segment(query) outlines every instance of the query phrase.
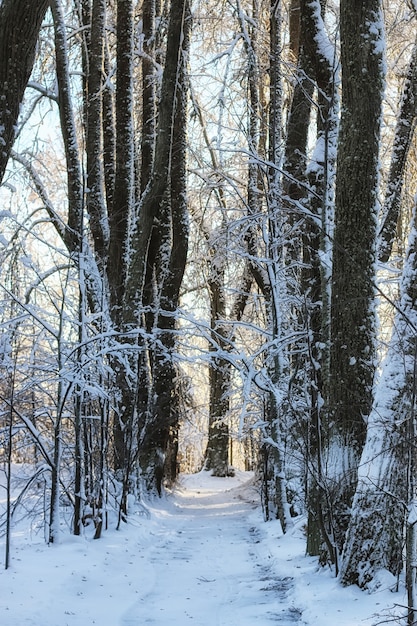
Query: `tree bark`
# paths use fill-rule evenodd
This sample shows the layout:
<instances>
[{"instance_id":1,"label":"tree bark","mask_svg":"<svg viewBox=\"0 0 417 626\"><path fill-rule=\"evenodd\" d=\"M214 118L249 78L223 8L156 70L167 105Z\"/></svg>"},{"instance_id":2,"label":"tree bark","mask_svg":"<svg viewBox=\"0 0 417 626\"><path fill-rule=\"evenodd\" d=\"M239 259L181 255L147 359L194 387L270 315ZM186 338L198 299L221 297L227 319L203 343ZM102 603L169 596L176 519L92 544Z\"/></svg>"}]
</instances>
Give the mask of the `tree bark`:
<instances>
[{"instance_id":1,"label":"tree bark","mask_svg":"<svg viewBox=\"0 0 417 626\"><path fill-rule=\"evenodd\" d=\"M115 147L117 156L116 163L114 192L112 200L112 206L108 208L109 232L110 232L109 245L108 279L110 290L110 304L113 320L118 324L120 320L126 276L125 258L127 251L128 226L132 218L134 183L134 149L133 126L133 7L132 0L118 0L117 6L116 97L116 138Z\"/></svg>"},{"instance_id":2,"label":"tree bark","mask_svg":"<svg viewBox=\"0 0 417 626\"><path fill-rule=\"evenodd\" d=\"M74 254L79 252L81 248L82 231L83 187L81 169L81 161L78 144L77 133L71 96L69 76L69 67L67 38L63 13L60 0L51 0L51 9L54 21L55 39L56 72L57 76L59 100L59 108L61 128L65 149L67 168L68 202L68 226L64 233L64 241L70 253Z\"/></svg>"},{"instance_id":3,"label":"tree bark","mask_svg":"<svg viewBox=\"0 0 417 626\"><path fill-rule=\"evenodd\" d=\"M191 17L188 0L171 4L165 67L162 81L159 123L156 136L155 155L151 180L140 206L137 231L133 240L136 247L132 258L131 277L138 281L134 285L128 280L127 290L129 323L140 310L140 304L149 304L153 312L147 316L146 327L155 336L149 351L151 383L149 391L147 410L138 415L140 427L138 458L142 476L147 491L161 493L163 480L168 470L170 480L176 465L176 434L178 429L179 411L177 384L178 374L174 359L177 308L188 248L188 216L186 198L186 175L187 81L187 61L191 24ZM139 370L139 378L144 374Z\"/></svg>"},{"instance_id":4,"label":"tree bark","mask_svg":"<svg viewBox=\"0 0 417 626\"><path fill-rule=\"evenodd\" d=\"M230 348L227 329L225 325L226 315L225 276L226 254L224 250L226 232L222 228L215 232L215 239L212 243L209 264L209 274L208 283L210 302L211 345L209 349L211 354L209 366L209 418L208 441L205 456L205 469L210 470L213 476L229 476L229 427L228 423L230 380L230 366L223 353L228 352Z\"/></svg>"},{"instance_id":5,"label":"tree bark","mask_svg":"<svg viewBox=\"0 0 417 626\"><path fill-rule=\"evenodd\" d=\"M2 181L15 137L15 128L17 124L20 107L29 78L32 71L40 28L49 4L49 0L40 0L36 2L29 0L3 0L0 6L0 162L0 184Z\"/></svg>"},{"instance_id":6,"label":"tree bark","mask_svg":"<svg viewBox=\"0 0 417 626\"><path fill-rule=\"evenodd\" d=\"M98 157L103 154L103 112L102 108L104 69L104 44L106 5L105 0L93 0L91 16L91 23L86 25L91 28L88 50L87 82L85 98L86 120L86 151L87 173L87 190L86 201L91 233L94 244L94 248L97 263L103 273L107 265L108 245L108 226L105 202L104 171L102 159Z\"/></svg>"},{"instance_id":7,"label":"tree bark","mask_svg":"<svg viewBox=\"0 0 417 626\"><path fill-rule=\"evenodd\" d=\"M334 562L334 550L331 537L331 513L328 509L323 456L325 444L325 418L322 407L327 388L329 336L328 332L330 315L328 290L329 272L323 263L323 258L328 258L329 249L331 192L334 180L338 109L337 89L336 52L328 37L322 17L322 3L318 0L311 2L301 0L302 46L300 56L308 55L317 101L317 132L315 148L306 167L306 178L308 189L304 202L310 218L306 217L301 223L302 241L302 261L300 275L300 285L304 309L302 313L306 330L306 349L303 356L299 358L299 369L304 372L305 382L302 386L308 389L310 404L304 436L307 444L306 466L308 519L307 530L307 554L325 556Z\"/></svg>"},{"instance_id":8,"label":"tree bark","mask_svg":"<svg viewBox=\"0 0 417 626\"><path fill-rule=\"evenodd\" d=\"M401 285L401 298L394 321L393 331L378 386L372 411L369 417L366 442L361 459L356 492L352 507L352 514L348 530L340 575L340 579L343 585L356 584L361 587L377 586L376 576L384 568L397 577L402 568L402 555L407 503L411 505L410 514L415 503L416 494L413 489L408 494L407 475L405 460L415 454L415 436L414 429L416 393L417 271L417 247L416 212L414 207L414 220ZM415 471L413 458L408 480L413 486Z\"/></svg>"},{"instance_id":9,"label":"tree bark","mask_svg":"<svg viewBox=\"0 0 417 626\"><path fill-rule=\"evenodd\" d=\"M155 0L147 0L143 2L142 13L143 35L144 40L143 47L142 70L142 128L141 151L140 194L142 196L151 178L155 139L156 86L155 65L155 39L156 35L155 30L156 8Z\"/></svg>"},{"instance_id":10,"label":"tree bark","mask_svg":"<svg viewBox=\"0 0 417 626\"><path fill-rule=\"evenodd\" d=\"M149 247L155 219L164 200L169 186L169 177L172 152L172 133L180 65L180 54L186 10L188 4L187 0L180 0L171 5L167 39L166 59L162 79L157 130L155 144L155 152L152 175L144 195L139 204L139 213L134 235L131 242L132 255L126 289L126 315L130 316L130 323L134 324L137 320L137 312L142 296L147 268Z\"/></svg>"},{"instance_id":11,"label":"tree bark","mask_svg":"<svg viewBox=\"0 0 417 626\"><path fill-rule=\"evenodd\" d=\"M329 444L329 465L334 473L332 477L336 540L340 551L343 545L351 503L357 480L357 469L365 438L367 417L371 411L374 373L375 343L374 276L379 145L383 82L382 34L381 30L382 18L379 0L372 0L365 4L357 0L344 0L341 4L341 36L342 104L338 147L332 279L329 408L332 425Z\"/></svg>"},{"instance_id":12,"label":"tree bark","mask_svg":"<svg viewBox=\"0 0 417 626\"><path fill-rule=\"evenodd\" d=\"M400 107L396 125L390 168L382 213L382 222L379 233L379 259L383 262L388 261L391 254L401 212L401 199L405 169L417 122L417 40L416 38L410 60L404 85Z\"/></svg>"}]
</instances>

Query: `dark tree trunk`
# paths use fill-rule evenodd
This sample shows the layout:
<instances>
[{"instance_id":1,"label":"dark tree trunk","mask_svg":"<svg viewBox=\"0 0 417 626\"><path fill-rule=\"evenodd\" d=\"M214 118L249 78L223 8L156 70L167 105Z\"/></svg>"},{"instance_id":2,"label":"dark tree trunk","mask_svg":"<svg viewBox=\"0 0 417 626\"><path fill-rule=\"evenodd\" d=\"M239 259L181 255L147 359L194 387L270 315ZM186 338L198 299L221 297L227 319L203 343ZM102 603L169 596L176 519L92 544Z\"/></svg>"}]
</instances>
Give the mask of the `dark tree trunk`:
<instances>
[{"instance_id":1,"label":"dark tree trunk","mask_svg":"<svg viewBox=\"0 0 417 626\"><path fill-rule=\"evenodd\" d=\"M32 71L37 43L41 25L49 5L49 0L40 0L36 2L29 0L3 0L0 6L0 144L0 184L2 181L15 137L15 128L17 124L20 107L26 87Z\"/></svg>"},{"instance_id":2,"label":"dark tree trunk","mask_svg":"<svg viewBox=\"0 0 417 626\"><path fill-rule=\"evenodd\" d=\"M399 220L401 216L401 199L404 175L408 155L411 147L417 120L417 40L416 38L410 60L404 85L400 109L397 120L389 174L382 214L382 222L379 235L379 259L384 262L388 261L391 254Z\"/></svg>"},{"instance_id":3,"label":"dark tree trunk","mask_svg":"<svg viewBox=\"0 0 417 626\"><path fill-rule=\"evenodd\" d=\"M307 146L315 81L315 74L311 46L312 40L311 25L308 20L308 6L303 0L299 3L301 7L301 26L299 40L298 64L287 129L283 167L284 173L282 186L285 199L283 203L282 224L285 231L284 260L289 270L287 274L287 289L290 294L298 293L299 287L299 270L302 251L301 227L303 219L300 215L298 203L306 196L306 178Z\"/></svg>"},{"instance_id":4,"label":"dark tree trunk","mask_svg":"<svg viewBox=\"0 0 417 626\"><path fill-rule=\"evenodd\" d=\"M85 99L86 121L86 146L87 184L88 192L86 196L86 201L89 218L89 222L97 263L102 271L106 269L108 248L108 226L105 202L104 169L102 159L97 157L103 153L103 111L102 107L104 71L104 44L106 5L105 0L93 0L91 16L91 23L86 25L91 29L90 33L88 51L88 70Z\"/></svg>"},{"instance_id":5,"label":"dark tree trunk","mask_svg":"<svg viewBox=\"0 0 417 626\"><path fill-rule=\"evenodd\" d=\"M68 200L68 227L65 231L64 239L69 253L78 254L81 249L82 230L83 190L80 155L79 150L69 80L69 68L67 38L63 13L60 0L51 0L51 9L54 21L56 66L59 100L59 109L61 128L65 149L67 168Z\"/></svg>"},{"instance_id":6,"label":"dark tree trunk","mask_svg":"<svg viewBox=\"0 0 417 626\"><path fill-rule=\"evenodd\" d=\"M156 35L155 31L156 5L155 0L144 0L142 10L143 46L144 55L142 61L142 127L141 150L140 193L142 197L151 178L155 139L156 88L155 63L155 39Z\"/></svg>"},{"instance_id":7,"label":"dark tree trunk","mask_svg":"<svg viewBox=\"0 0 417 626\"><path fill-rule=\"evenodd\" d=\"M300 0L291 0L290 8L289 23L289 37L290 49L293 55L293 59L297 61L299 52L300 44L301 17Z\"/></svg>"},{"instance_id":8,"label":"dark tree trunk","mask_svg":"<svg viewBox=\"0 0 417 626\"><path fill-rule=\"evenodd\" d=\"M139 214L135 232L131 243L132 255L126 290L126 322L136 324L138 305L141 301L148 264L148 254L154 222L166 197L169 187L169 179L172 148L172 133L180 65L180 51L186 12L187 0L180 0L171 5L170 16L167 39L166 59L162 78L157 132L156 132L154 160L151 178L139 206Z\"/></svg>"},{"instance_id":9,"label":"dark tree trunk","mask_svg":"<svg viewBox=\"0 0 417 626\"><path fill-rule=\"evenodd\" d=\"M332 429L329 435L332 454L329 464L334 474L331 478L334 485L333 501L336 539L339 550L342 548L357 478L357 469L365 439L367 417L371 409L374 372L375 344L374 275L379 143L383 81L383 63L380 44L382 36L380 32L381 17L379 0L372 0L366 3L344 0L341 4L342 109L338 147L332 281L329 407Z\"/></svg>"},{"instance_id":10,"label":"dark tree trunk","mask_svg":"<svg viewBox=\"0 0 417 626\"><path fill-rule=\"evenodd\" d=\"M109 248L108 279L110 290L110 305L113 319L117 326L121 316L120 312L122 306L126 275L125 260L129 221L132 217L132 209L134 186L133 108L133 5L132 0L118 0L117 4L116 97L116 162L114 196L112 206L108 208L109 229L110 231Z\"/></svg>"},{"instance_id":11,"label":"dark tree trunk","mask_svg":"<svg viewBox=\"0 0 417 626\"><path fill-rule=\"evenodd\" d=\"M224 238L219 235L220 241L213 242L212 251L210 258L210 270L209 285L211 320L211 340L210 351L212 355L209 366L209 419L208 442L205 454L205 468L211 471L214 476L229 476L229 427L228 423L230 380L230 365L222 354L230 349L227 329L224 324L226 317L226 307L224 281L225 259L223 250Z\"/></svg>"},{"instance_id":12,"label":"dark tree trunk","mask_svg":"<svg viewBox=\"0 0 417 626\"><path fill-rule=\"evenodd\" d=\"M267 173L268 177L267 216L268 223L267 264L266 269L252 260L250 265L254 280L265 298L268 324L272 339L272 343L267 355L267 363L270 388L265 397L265 437L261 449L262 501L265 520L279 519L284 533L290 522L286 491L285 464L282 445L283 421L276 400L276 395L284 377L284 361L282 351L278 348L272 346L275 342L279 343L282 336L281 315L281 296L282 246L281 232L282 218L282 182L280 173L283 157L282 147L283 141L282 106L281 37L282 23L280 1L271 0L269 17L270 33L270 91L269 114L269 160L271 164ZM254 260L257 256L257 232L253 226L248 232L246 239L249 253ZM257 76L253 75L251 94L253 109L256 102L255 92ZM256 203L260 200L253 195L254 204L248 206L252 214L256 215ZM256 109L251 113L256 115Z\"/></svg>"},{"instance_id":13,"label":"dark tree trunk","mask_svg":"<svg viewBox=\"0 0 417 626\"><path fill-rule=\"evenodd\" d=\"M329 248L329 205L335 165L334 158L337 135L336 61L333 57L332 46L328 40L322 18L322 3L318 0L311 2L300 0L302 30L300 58L309 58L303 62L309 69L317 100L317 128L316 147L307 166L306 179L309 191L306 195L304 202L312 218L303 220L301 227L302 249L302 262L300 274L300 284L304 307L303 316L307 339L305 353L299 357L297 366L306 378L305 387L308 391L310 403L304 435L307 448L306 462L308 522L307 529L307 551L311 556L326 553L334 562L334 550L331 537L331 513L328 509L323 462L323 455L325 444L325 420L321 409L326 391L326 377L328 373L329 322L328 273L322 262Z\"/></svg>"},{"instance_id":14,"label":"dark tree trunk","mask_svg":"<svg viewBox=\"0 0 417 626\"><path fill-rule=\"evenodd\" d=\"M116 137L115 104L114 89L110 82L110 76L112 71L109 47L107 40L105 41L104 60L105 83L103 87L102 111L103 125L103 161L104 175L105 193L107 209L109 216L113 208L113 204L115 188L116 166Z\"/></svg>"},{"instance_id":15,"label":"dark tree trunk","mask_svg":"<svg viewBox=\"0 0 417 626\"><path fill-rule=\"evenodd\" d=\"M156 137L154 162L151 179L140 206L131 273L137 284L128 283L129 314L134 318L139 303L152 305L153 314L146 316L145 328L153 333L154 339L150 346L149 359L150 386L146 411L138 413L139 425L139 444L138 457L141 474L147 491L161 493L163 480L168 470L170 480L176 464L176 437L179 415L177 368L174 361L176 314L188 247L188 219L186 199L186 114L187 92L186 68L191 22L188 0L171 5L165 66L162 80L159 119ZM167 468L167 455L170 460Z\"/></svg>"}]
</instances>

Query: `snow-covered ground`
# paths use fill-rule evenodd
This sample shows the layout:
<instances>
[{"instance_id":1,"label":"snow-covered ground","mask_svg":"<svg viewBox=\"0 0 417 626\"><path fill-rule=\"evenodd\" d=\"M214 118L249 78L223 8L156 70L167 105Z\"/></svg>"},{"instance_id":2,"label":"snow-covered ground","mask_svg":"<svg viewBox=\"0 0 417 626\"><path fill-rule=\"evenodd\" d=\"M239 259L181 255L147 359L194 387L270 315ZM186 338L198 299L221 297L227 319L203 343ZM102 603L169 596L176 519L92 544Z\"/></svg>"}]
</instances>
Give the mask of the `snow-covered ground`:
<instances>
[{"instance_id":1,"label":"snow-covered ground","mask_svg":"<svg viewBox=\"0 0 417 626\"><path fill-rule=\"evenodd\" d=\"M237 472L234 478L212 478L207 471L192 475L184 475L174 492L150 506L148 516L139 510L121 530L108 530L98 542L88 537L76 538L64 532L60 545L46 546L42 537L14 529L10 569L0 571L0 626L143 626L147 624L159 626L266 626L273 624L288 626L296 624L314 626L373 626L387 622L394 623L393 616L401 610L393 607L405 604L404 590L394 593L383 584L374 594L365 593L354 587L341 588L330 571L317 568L317 560L304 557L305 541L301 519L287 536L282 536L278 522L263 523L258 498L250 473ZM4 551L4 539L0 547Z\"/></svg>"}]
</instances>

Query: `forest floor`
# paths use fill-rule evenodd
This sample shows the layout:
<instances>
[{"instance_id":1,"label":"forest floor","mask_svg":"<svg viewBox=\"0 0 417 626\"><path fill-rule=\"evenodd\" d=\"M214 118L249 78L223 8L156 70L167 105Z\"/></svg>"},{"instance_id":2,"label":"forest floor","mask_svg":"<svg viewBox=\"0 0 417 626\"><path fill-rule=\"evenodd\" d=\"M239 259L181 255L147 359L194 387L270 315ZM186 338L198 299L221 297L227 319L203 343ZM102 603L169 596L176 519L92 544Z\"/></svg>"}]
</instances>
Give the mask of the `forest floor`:
<instances>
[{"instance_id":1,"label":"forest floor","mask_svg":"<svg viewBox=\"0 0 417 626\"><path fill-rule=\"evenodd\" d=\"M153 503L148 510L138 509L120 531L109 529L99 542L87 536L73 538L63 526L62 539L58 545L47 546L33 528L24 528L23 520L14 529L11 553L11 568L0 571L0 625L5 626L143 626L150 624L156 626L295 626L374 626L385 623L401 623L394 618L402 611L398 607L404 603L404 590L391 592L392 580L382 578L380 588L370 595L354 587L341 588L330 570L318 568L316 559L305 557L304 523L300 518L284 537L277 522L263 523L258 494L250 473L237 472L234 478L212 478L207 471L192 475L183 475L177 488L166 497Z\"/></svg>"}]
</instances>

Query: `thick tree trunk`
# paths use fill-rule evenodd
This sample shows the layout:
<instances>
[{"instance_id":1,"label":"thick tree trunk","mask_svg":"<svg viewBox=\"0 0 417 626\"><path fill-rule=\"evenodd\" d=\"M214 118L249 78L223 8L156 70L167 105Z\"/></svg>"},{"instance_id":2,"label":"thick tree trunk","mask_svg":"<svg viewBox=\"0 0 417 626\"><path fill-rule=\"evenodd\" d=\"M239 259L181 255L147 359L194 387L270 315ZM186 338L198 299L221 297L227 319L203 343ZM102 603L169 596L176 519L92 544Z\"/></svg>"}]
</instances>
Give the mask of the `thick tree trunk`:
<instances>
[{"instance_id":1,"label":"thick tree trunk","mask_svg":"<svg viewBox=\"0 0 417 626\"><path fill-rule=\"evenodd\" d=\"M372 0L365 4L358 0L344 0L341 4L342 109L338 147L335 220L332 279L329 408L332 427L329 437L329 465L333 487L333 504L337 545L340 551L343 545L351 504L357 481L357 469L365 439L367 417L371 411L374 371L375 349L374 274L379 145L383 80L382 44L383 40L380 0Z\"/></svg>"},{"instance_id":2,"label":"thick tree trunk","mask_svg":"<svg viewBox=\"0 0 417 626\"><path fill-rule=\"evenodd\" d=\"M328 375L329 323L330 311L328 290L329 272L321 259L329 257L329 248L331 192L333 188L337 137L338 104L336 93L337 88L336 53L328 38L321 14L322 8L319 0L308 2L302 0L301 5L302 38L303 54L308 54L313 75L318 107L316 145L307 167L306 177L310 191L305 198L306 208L315 219L304 219L302 226L302 248L301 291L303 295L305 323L307 330L307 348L304 355L304 364L302 368L305 372L310 401L309 414L305 433L308 452L306 460L308 522L307 527L307 554L327 556L334 562L335 553L331 537L331 513L328 509L323 462L325 422L322 406L327 387L326 379Z\"/></svg>"},{"instance_id":3,"label":"thick tree trunk","mask_svg":"<svg viewBox=\"0 0 417 626\"><path fill-rule=\"evenodd\" d=\"M312 28L307 2L301 0L300 4L301 12L301 26L297 70L295 78L295 84L288 121L283 166L283 187L284 197L282 221L285 229L285 240L284 259L288 268L287 276L288 290L291 295L299 291L299 270L302 253L301 238L300 233L303 217L300 213L298 204L306 195L306 172L308 136L315 83L315 74L313 61L315 48L311 48L315 32Z\"/></svg>"},{"instance_id":4,"label":"thick tree trunk","mask_svg":"<svg viewBox=\"0 0 417 626\"><path fill-rule=\"evenodd\" d=\"M205 469L210 470L213 476L222 477L230 475L229 460L229 426L228 422L230 382L230 364L226 361L224 357L215 357L216 347L213 350L213 355L210 363L209 380L210 393L209 406L209 418L208 441L205 456ZM214 335L213 340L218 346L221 341L219 333L219 328L214 328Z\"/></svg>"},{"instance_id":5,"label":"thick tree trunk","mask_svg":"<svg viewBox=\"0 0 417 626\"><path fill-rule=\"evenodd\" d=\"M126 276L126 259L129 221L132 219L134 184L133 91L133 9L132 0L119 0L117 4L116 29L117 38L116 55L116 85L114 126L103 129L107 159L107 175L105 179L108 200L107 209L109 232L108 261L106 265L109 290L110 315L116 329L121 331L122 310ZM120 394L115 413L113 429L114 441L114 466L122 483L120 514L123 518L127 515L127 497L135 447L132 442L138 440L133 433L136 415L135 407L137 388L128 371L134 369L138 357L127 352L122 359L115 357L112 365ZM107 122L113 122L110 95L104 92L103 104ZM116 158L113 164L112 153L114 148Z\"/></svg>"},{"instance_id":6,"label":"thick tree trunk","mask_svg":"<svg viewBox=\"0 0 417 626\"><path fill-rule=\"evenodd\" d=\"M171 162L171 175L170 180L172 239L171 252L168 269L168 274L165 278L161 301L162 306L160 326L163 327L164 309L167 308L169 321L168 334L174 337L174 344L171 350L171 417L169 423L169 433L165 459L164 475L171 484L176 479L178 470L177 456L178 450L178 436L180 416L180 394L178 380L179 373L174 358L178 328L177 319L177 310L180 299L180 293L187 261L189 237L189 217L187 197L187 168L188 88L188 60L192 23L190 7L187 1L185 12L183 38L182 43L179 88L177 94L173 133L173 148Z\"/></svg>"},{"instance_id":7,"label":"thick tree trunk","mask_svg":"<svg viewBox=\"0 0 417 626\"><path fill-rule=\"evenodd\" d=\"M392 335L368 424L366 443L361 459L356 492L352 507L352 514L347 535L340 575L341 584L356 584L362 587L377 587L377 575L382 570L387 570L396 576L401 572L403 561L404 527L407 513L406 504L410 504L410 520L415 524L415 518L412 512L416 496L413 485L415 478L414 445L415 437L414 428L416 395L417 269L417 241L416 216L411 233L401 288L401 299L394 322ZM407 457L411 459L408 481L405 463Z\"/></svg>"},{"instance_id":8,"label":"thick tree trunk","mask_svg":"<svg viewBox=\"0 0 417 626\"><path fill-rule=\"evenodd\" d=\"M15 137L15 128L17 124L20 107L26 87L32 71L40 28L49 4L49 0L40 0L36 2L29 0L3 0L0 6L0 144L0 184L2 181Z\"/></svg>"},{"instance_id":9,"label":"thick tree trunk","mask_svg":"<svg viewBox=\"0 0 417 626\"><path fill-rule=\"evenodd\" d=\"M105 0L93 0L91 18L91 23L86 25L91 28L88 50L88 69L85 99L86 121L86 136L87 192L86 199L89 222L97 263L102 272L107 266L108 243L108 226L105 202L104 169L102 159L97 157L103 153L103 112L102 108L104 69L104 44L106 5Z\"/></svg>"},{"instance_id":10,"label":"thick tree trunk","mask_svg":"<svg viewBox=\"0 0 417 626\"><path fill-rule=\"evenodd\" d=\"M137 312L140 307L148 263L148 254L154 223L169 189L169 179L172 151L172 133L180 67L180 52L188 3L187 0L179 0L171 5L167 39L166 59L162 78L157 132L156 132L154 160L151 178L139 206L139 213L136 228L131 241L132 256L127 280L125 301L126 315L126 322L135 325L137 321Z\"/></svg>"},{"instance_id":11,"label":"thick tree trunk","mask_svg":"<svg viewBox=\"0 0 417 626\"><path fill-rule=\"evenodd\" d=\"M300 44L301 17L300 0L291 0L289 12L289 41L290 49L292 53L294 62L297 62L299 52Z\"/></svg>"},{"instance_id":12,"label":"thick tree trunk","mask_svg":"<svg viewBox=\"0 0 417 626\"><path fill-rule=\"evenodd\" d=\"M225 327L226 313L225 272L227 260L227 254L225 250L225 243L226 233L225 228L218 228L211 243L208 264L208 286L210 305L211 342L209 349L211 356L209 367L209 413L208 440L205 455L205 469L211 471L213 476L223 477L229 475L229 426L228 422L230 381L230 365L223 354L230 350L227 327ZM227 208L222 205L221 210Z\"/></svg>"},{"instance_id":13,"label":"thick tree trunk","mask_svg":"<svg viewBox=\"0 0 417 626\"><path fill-rule=\"evenodd\" d=\"M117 326L120 320L126 276L125 258L127 253L126 247L129 222L132 218L134 183L134 148L133 125L133 9L132 0L117 0L117 43L116 60L117 64L116 79L116 156L115 185L112 206L108 208L109 228L110 232L109 247L108 279L110 290L110 304L113 319Z\"/></svg>"},{"instance_id":14,"label":"thick tree trunk","mask_svg":"<svg viewBox=\"0 0 417 626\"><path fill-rule=\"evenodd\" d=\"M166 63L161 93L164 113L159 121L155 150L155 158L151 184L145 193L139 216L140 242L145 235L148 219L157 220L158 228L149 232L149 239L145 256L140 262L142 267L139 271L143 284L141 297L143 303L149 303L153 310L152 317L148 316L147 327L155 335L149 357L151 381L147 411L139 416L141 426L140 431L138 456L141 474L147 491L161 493L164 476L172 480L176 467L177 434L179 418L178 373L174 358L177 309L188 249L188 215L186 197L186 140L187 118L187 54L190 40L191 18L188 0L171 6ZM173 107L170 118L168 114L169 106ZM168 66L175 76L169 75ZM145 215L142 222L142 211Z\"/></svg>"},{"instance_id":15,"label":"thick tree trunk","mask_svg":"<svg viewBox=\"0 0 417 626\"><path fill-rule=\"evenodd\" d=\"M103 157L104 179L106 203L108 214L112 212L115 187L116 167L116 138L115 103L114 88L110 81L112 69L109 46L108 40L105 41L104 60L105 83L103 86L102 105L103 131Z\"/></svg>"}]
</instances>

